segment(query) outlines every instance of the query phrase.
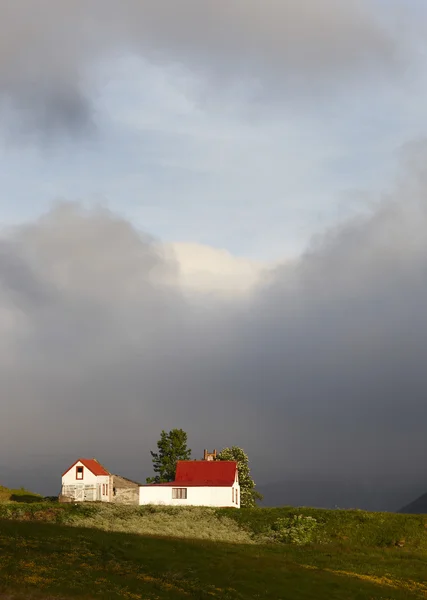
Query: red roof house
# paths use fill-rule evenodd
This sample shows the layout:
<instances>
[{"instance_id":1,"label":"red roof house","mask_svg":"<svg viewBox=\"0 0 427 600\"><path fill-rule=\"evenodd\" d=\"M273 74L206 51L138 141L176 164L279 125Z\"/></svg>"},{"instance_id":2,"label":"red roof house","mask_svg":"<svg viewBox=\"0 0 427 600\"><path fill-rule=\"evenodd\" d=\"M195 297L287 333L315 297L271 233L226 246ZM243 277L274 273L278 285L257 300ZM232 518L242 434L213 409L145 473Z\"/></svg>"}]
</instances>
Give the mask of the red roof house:
<instances>
[{"instance_id":1,"label":"red roof house","mask_svg":"<svg viewBox=\"0 0 427 600\"><path fill-rule=\"evenodd\" d=\"M226 487L231 486L238 480L237 471L237 462L231 461L178 461L175 479L175 483L185 484L189 486L222 486Z\"/></svg>"},{"instance_id":2,"label":"red roof house","mask_svg":"<svg viewBox=\"0 0 427 600\"><path fill-rule=\"evenodd\" d=\"M175 478L173 482L145 485L140 487L140 504L191 505L195 506L240 507L240 487L238 479L238 464L234 461L199 460L201 461L178 461Z\"/></svg>"},{"instance_id":3,"label":"red roof house","mask_svg":"<svg viewBox=\"0 0 427 600\"><path fill-rule=\"evenodd\" d=\"M67 498L73 501L99 501L108 502L110 498L111 487L110 483L111 475L95 458L89 459L85 458L81 458L76 461L63 473L60 499Z\"/></svg>"},{"instance_id":4,"label":"red roof house","mask_svg":"<svg viewBox=\"0 0 427 600\"><path fill-rule=\"evenodd\" d=\"M61 492L59 496L60 501L72 501L76 502L93 501L109 502L139 505L139 483L124 477L111 473L100 463L94 458L80 458L71 465L62 475L62 481Z\"/></svg>"}]
</instances>

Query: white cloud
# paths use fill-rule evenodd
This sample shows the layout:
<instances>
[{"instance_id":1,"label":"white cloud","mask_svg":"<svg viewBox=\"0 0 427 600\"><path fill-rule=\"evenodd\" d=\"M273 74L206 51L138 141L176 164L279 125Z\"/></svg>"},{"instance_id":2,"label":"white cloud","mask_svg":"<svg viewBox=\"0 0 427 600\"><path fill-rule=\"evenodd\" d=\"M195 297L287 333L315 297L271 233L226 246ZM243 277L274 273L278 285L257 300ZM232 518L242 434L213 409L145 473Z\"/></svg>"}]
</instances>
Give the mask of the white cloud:
<instances>
[{"instance_id":1,"label":"white cloud","mask_svg":"<svg viewBox=\"0 0 427 600\"><path fill-rule=\"evenodd\" d=\"M195 243L173 243L171 247L178 261L180 278L180 282L185 291L208 294L214 293L222 296L248 294L259 282L268 266L258 262L234 256L226 250Z\"/></svg>"},{"instance_id":2,"label":"white cloud","mask_svg":"<svg viewBox=\"0 0 427 600\"><path fill-rule=\"evenodd\" d=\"M90 100L93 95L93 66L118 54L135 52L153 61L169 64L183 63L205 81L211 81L207 97L225 88L234 90L238 95L243 83L243 95L259 94L265 88L282 95L296 88L310 89L311 83L324 79L337 81L361 70L394 67L399 60L400 43L380 24L369 3L364 1L314 0L235 0L228 2L188 0L156 2L149 0L123 0L119 3L98 0L57 2L53 0L40 0L35 11L32 0L22 0L12 3L0 0L0 90L13 106L22 109L18 127L32 125L49 132L65 127L74 130L87 125L90 114Z\"/></svg>"}]
</instances>

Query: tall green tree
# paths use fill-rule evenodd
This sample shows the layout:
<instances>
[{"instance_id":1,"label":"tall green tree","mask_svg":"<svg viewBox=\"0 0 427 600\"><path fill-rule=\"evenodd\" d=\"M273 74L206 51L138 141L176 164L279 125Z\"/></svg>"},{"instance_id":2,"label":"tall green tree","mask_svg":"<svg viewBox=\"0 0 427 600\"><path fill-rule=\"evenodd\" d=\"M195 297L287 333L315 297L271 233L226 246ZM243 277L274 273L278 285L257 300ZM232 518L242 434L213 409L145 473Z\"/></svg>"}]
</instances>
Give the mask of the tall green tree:
<instances>
[{"instance_id":1,"label":"tall green tree","mask_svg":"<svg viewBox=\"0 0 427 600\"><path fill-rule=\"evenodd\" d=\"M231 461L236 461L238 465L238 470L240 489L240 503L241 507L256 507L256 500L262 500L263 496L255 489L256 485L250 473L249 460L248 456L242 448L235 446L229 448L225 448L217 455L216 460Z\"/></svg>"},{"instance_id":2,"label":"tall green tree","mask_svg":"<svg viewBox=\"0 0 427 600\"><path fill-rule=\"evenodd\" d=\"M182 460L189 460L191 455L191 450L187 448L187 433L180 429L173 429L168 433L162 429L160 438L157 444L158 452L151 451L153 466L153 470L157 474L153 477L146 478L146 483L164 483L174 481L175 477L177 461Z\"/></svg>"}]
</instances>

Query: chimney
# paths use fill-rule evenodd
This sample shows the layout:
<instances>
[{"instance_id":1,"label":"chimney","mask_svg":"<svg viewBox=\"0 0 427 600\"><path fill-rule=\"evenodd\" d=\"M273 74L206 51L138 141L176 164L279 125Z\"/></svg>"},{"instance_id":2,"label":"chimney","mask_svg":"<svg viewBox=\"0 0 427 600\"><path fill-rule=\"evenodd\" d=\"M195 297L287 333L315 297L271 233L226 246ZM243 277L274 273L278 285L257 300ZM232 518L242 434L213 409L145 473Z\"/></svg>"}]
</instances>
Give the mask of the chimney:
<instances>
[{"instance_id":1,"label":"chimney","mask_svg":"<svg viewBox=\"0 0 427 600\"><path fill-rule=\"evenodd\" d=\"M212 452L214 453L209 453L205 448L204 453L204 455L203 460L208 461L212 461L216 459L217 453L216 449Z\"/></svg>"}]
</instances>

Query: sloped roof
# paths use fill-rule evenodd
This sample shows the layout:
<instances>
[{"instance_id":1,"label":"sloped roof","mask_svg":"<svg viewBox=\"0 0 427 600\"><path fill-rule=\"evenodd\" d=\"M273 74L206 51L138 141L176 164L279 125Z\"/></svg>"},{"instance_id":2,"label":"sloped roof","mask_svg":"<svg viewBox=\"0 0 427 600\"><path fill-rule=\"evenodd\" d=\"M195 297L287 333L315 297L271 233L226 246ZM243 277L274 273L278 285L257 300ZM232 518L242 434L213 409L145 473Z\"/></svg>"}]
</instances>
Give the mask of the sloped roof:
<instances>
[{"instance_id":1,"label":"sloped roof","mask_svg":"<svg viewBox=\"0 0 427 600\"><path fill-rule=\"evenodd\" d=\"M177 466L175 480L175 484L184 485L182 484L197 486L232 486L235 480L237 467L237 462L233 461L206 461L178 461Z\"/></svg>"},{"instance_id":2,"label":"sloped roof","mask_svg":"<svg viewBox=\"0 0 427 600\"><path fill-rule=\"evenodd\" d=\"M109 476L110 474L97 460L93 458L93 459L80 458L74 463L64 472L62 476L69 472L79 461L96 476Z\"/></svg>"},{"instance_id":3,"label":"sloped roof","mask_svg":"<svg viewBox=\"0 0 427 600\"><path fill-rule=\"evenodd\" d=\"M136 485L140 486L144 485L142 484L141 483L123 476L116 474L112 474L113 478L119 478L127 482L129 482Z\"/></svg>"}]
</instances>

